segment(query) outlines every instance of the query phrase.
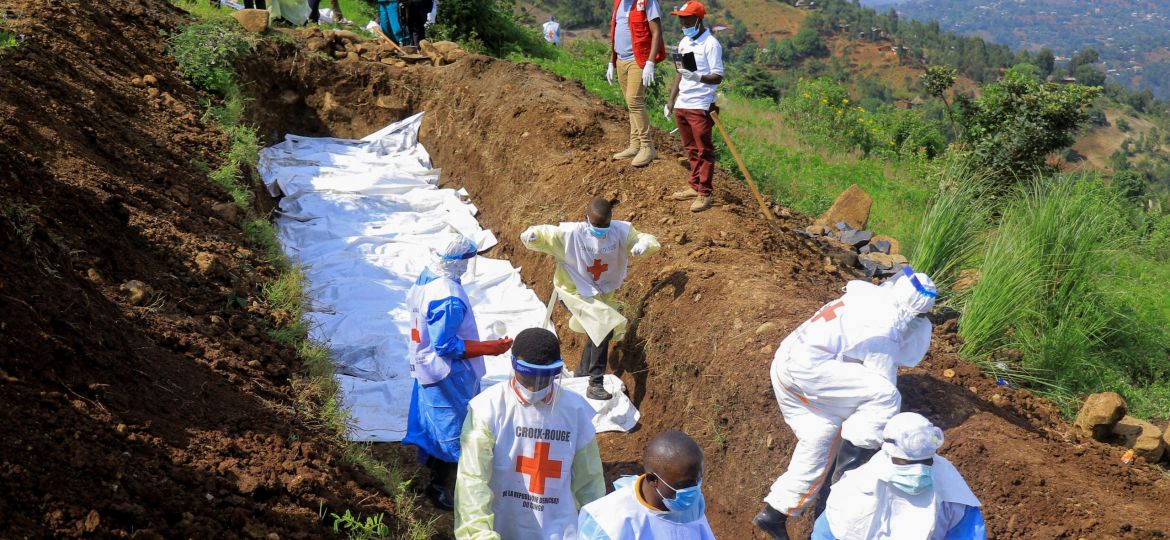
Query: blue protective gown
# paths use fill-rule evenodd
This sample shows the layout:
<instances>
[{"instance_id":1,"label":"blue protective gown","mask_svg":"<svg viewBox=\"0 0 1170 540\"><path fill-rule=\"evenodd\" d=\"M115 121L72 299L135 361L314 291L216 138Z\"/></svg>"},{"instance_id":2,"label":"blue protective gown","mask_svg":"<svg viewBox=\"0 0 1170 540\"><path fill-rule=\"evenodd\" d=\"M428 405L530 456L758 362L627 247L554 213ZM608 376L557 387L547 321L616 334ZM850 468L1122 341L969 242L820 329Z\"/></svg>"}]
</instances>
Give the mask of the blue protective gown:
<instances>
[{"instance_id":1,"label":"blue protective gown","mask_svg":"<svg viewBox=\"0 0 1170 540\"><path fill-rule=\"evenodd\" d=\"M945 540L983 540L987 539L986 528L981 509L977 507L967 506L960 522L947 531ZM814 527L810 540L837 540L830 530L826 514L822 513L815 522Z\"/></svg>"},{"instance_id":2,"label":"blue protective gown","mask_svg":"<svg viewBox=\"0 0 1170 540\"><path fill-rule=\"evenodd\" d=\"M447 377L434 384L421 385L415 380L408 416L407 433L402 443L419 447L419 460L425 464L428 457L451 463L457 462L460 454L460 435L470 400L480 392L480 377L463 358L465 349L463 339L457 336L457 332L470 308L457 298L452 297L433 301L427 306L425 330L429 335L437 353L450 362L451 370ZM416 282L416 286L423 285L439 277L426 268Z\"/></svg>"}]
</instances>

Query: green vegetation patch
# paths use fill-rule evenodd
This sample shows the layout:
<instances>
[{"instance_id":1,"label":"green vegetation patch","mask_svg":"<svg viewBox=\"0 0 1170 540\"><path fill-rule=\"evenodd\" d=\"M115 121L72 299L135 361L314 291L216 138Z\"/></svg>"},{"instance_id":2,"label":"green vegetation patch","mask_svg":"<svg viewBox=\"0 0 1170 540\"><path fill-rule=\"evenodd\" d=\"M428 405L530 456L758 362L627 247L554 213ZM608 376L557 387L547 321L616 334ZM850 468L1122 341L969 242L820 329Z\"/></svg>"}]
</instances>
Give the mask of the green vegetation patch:
<instances>
[{"instance_id":1,"label":"green vegetation patch","mask_svg":"<svg viewBox=\"0 0 1170 540\"><path fill-rule=\"evenodd\" d=\"M1170 404L1170 368L1164 360L1170 341L1165 334L1167 319L1157 304L1166 302L1166 289L1142 287L1141 272L1148 263L1131 254L1141 241L1132 220L1134 210L1097 178L1060 176L1034 180L1003 208L1001 217L984 250L980 266L981 280L963 297L960 333L965 341L962 353L983 363L987 369L1010 380L1037 385L1060 404L1071 408L1075 396L1105 390L1119 391L1129 400L1132 413L1139 416L1163 415Z\"/></svg>"},{"instance_id":2,"label":"green vegetation patch","mask_svg":"<svg viewBox=\"0 0 1170 540\"><path fill-rule=\"evenodd\" d=\"M20 43L16 35L6 31L0 30L0 52L17 47Z\"/></svg>"}]
</instances>

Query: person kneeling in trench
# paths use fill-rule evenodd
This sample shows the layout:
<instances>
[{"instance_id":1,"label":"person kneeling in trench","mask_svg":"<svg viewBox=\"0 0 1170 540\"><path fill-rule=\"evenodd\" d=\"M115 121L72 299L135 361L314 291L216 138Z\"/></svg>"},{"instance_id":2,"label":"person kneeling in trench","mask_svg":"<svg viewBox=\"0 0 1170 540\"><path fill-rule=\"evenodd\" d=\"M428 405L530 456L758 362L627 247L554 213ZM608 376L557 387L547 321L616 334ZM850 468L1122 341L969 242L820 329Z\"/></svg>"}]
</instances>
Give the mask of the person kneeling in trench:
<instances>
[{"instance_id":1,"label":"person kneeling in trench","mask_svg":"<svg viewBox=\"0 0 1170 540\"><path fill-rule=\"evenodd\" d=\"M929 277L905 267L898 277L879 286L858 279L847 283L845 296L827 304L782 341L771 366L773 388L784 419L798 440L786 471L772 485L763 509L752 522L774 540L787 540L786 519L801 514L813 500L823 504L829 488L845 471L855 468L873 455L882 444L882 430L888 420L899 412L902 400L896 385L898 367L913 367L923 359L930 345L932 325L924 316L932 310L938 292Z\"/></svg>"},{"instance_id":2,"label":"person kneeling in trench","mask_svg":"<svg viewBox=\"0 0 1170 540\"><path fill-rule=\"evenodd\" d=\"M630 255L637 256L649 255L661 248L658 240L652 235L638 232L629 222L612 220L612 204L605 199L594 198L587 207L585 221L528 227L519 237L526 248L553 256L558 262L553 282L557 294L572 315L568 326L575 332L588 334L576 375L590 377L586 397L597 400L609 400L614 396L604 388L604 377L608 359L610 340L623 338L628 320L618 310L614 294L621 286L627 274Z\"/></svg>"},{"instance_id":3,"label":"person kneeling in trench","mask_svg":"<svg viewBox=\"0 0 1170 540\"><path fill-rule=\"evenodd\" d=\"M507 382L490 387L472 400L461 434L462 449L456 486L455 537L459 540L486 540L573 539L577 537L578 509L605 495L605 483L595 430L592 422L595 412L587 400L574 393L562 390L556 379L563 371L559 340L551 331L541 328L528 328L517 334L512 350L514 376Z\"/></svg>"},{"instance_id":4,"label":"person kneeling in trench","mask_svg":"<svg viewBox=\"0 0 1170 540\"><path fill-rule=\"evenodd\" d=\"M485 370L482 356L504 354L512 344L510 339L480 341L471 305L460 281L470 259L477 254L476 244L460 235L455 235L442 248L432 251L432 260L406 295L413 323L408 348L412 376L415 380L408 415L408 428L403 443L418 446L419 460L431 468L432 476L428 492L436 507L452 511L454 502L449 486L460 454L460 432L470 401L480 390L480 382Z\"/></svg>"},{"instance_id":5,"label":"person kneeling in trench","mask_svg":"<svg viewBox=\"0 0 1170 540\"><path fill-rule=\"evenodd\" d=\"M614 482L614 492L584 507L579 515L578 540L617 540L664 539L714 540L714 536L705 514L705 502L701 490L704 467L702 450L696 442L683 432L671 430L660 434L650 441L643 453L644 474L640 476L623 476Z\"/></svg>"},{"instance_id":6,"label":"person kneeling in trench","mask_svg":"<svg viewBox=\"0 0 1170 540\"><path fill-rule=\"evenodd\" d=\"M985 540L987 536L980 503L958 471L948 460L935 454L944 441L943 432L922 415L906 412L890 418L883 432L884 442L880 452L858 469L846 473L832 488L825 512L816 520L811 540Z\"/></svg>"}]
</instances>

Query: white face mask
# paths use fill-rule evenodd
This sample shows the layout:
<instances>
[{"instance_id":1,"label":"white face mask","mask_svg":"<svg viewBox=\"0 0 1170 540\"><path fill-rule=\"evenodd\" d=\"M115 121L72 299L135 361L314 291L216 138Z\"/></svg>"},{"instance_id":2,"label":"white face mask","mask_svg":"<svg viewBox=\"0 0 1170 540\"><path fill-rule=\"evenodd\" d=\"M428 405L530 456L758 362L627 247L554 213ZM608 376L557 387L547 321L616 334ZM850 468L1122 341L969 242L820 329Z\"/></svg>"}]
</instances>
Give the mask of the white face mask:
<instances>
[{"instance_id":1,"label":"white face mask","mask_svg":"<svg viewBox=\"0 0 1170 540\"><path fill-rule=\"evenodd\" d=\"M518 381L516 381L514 387L519 396L524 400L530 403L534 403L546 399L552 391L554 386L551 382L546 386L539 390L530 390Z\"/></svg>"},{"instance_id":2,"label":"white face mask","mask_svg":"<svg viewBox=\"0 0 1170 540\"><path fill-rule=\"evenodd\" d=\"M891 485L911 495L916 495L930 489L933 485L932 470L931 466L923 464L917 464L899 465L895 464L888 480Z\"/></svg>"}]
</instances>

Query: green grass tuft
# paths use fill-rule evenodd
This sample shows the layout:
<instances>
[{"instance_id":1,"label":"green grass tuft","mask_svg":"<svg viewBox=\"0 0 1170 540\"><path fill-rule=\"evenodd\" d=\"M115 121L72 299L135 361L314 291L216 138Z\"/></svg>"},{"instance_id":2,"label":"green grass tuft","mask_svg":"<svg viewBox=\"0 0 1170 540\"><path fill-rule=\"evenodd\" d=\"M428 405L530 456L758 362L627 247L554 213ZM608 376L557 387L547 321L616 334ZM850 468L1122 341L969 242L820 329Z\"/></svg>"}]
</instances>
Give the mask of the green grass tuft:
<instances>
[{"instance_id":1,"label":"green grass tuft","mask_svg":"<svg viewBox=\"0 0 1170 540\"><path fill-rule=\"evenodd\" d=\"M15 48L19 46L20 42L16 35L6 31L0 30L0 53L6 50Z\"/></svg>"},{"instance_id":2,"label":"green grass tuft","mask_svg":"<svg viewBox=\"0 0 1170 540\"><path fill-rule=\"evenodd\" d=\"M952 290L962 270L977 264L981 250L983 237L991 226L991 205L987 198L989 178L971 167L962 156L949 155L937 163L934 173L938 188L925 210L913 244L907 246L908 257L916 271L927 273L944 293Z\"/></svg>"},{"instance_id":3,"label":"green grass tuft","mask_svg":"<svg viewBox=\"0 0 1170 540\"><path fill-rule=\"evenodd\" d=\"M965 341L963 353L1008 378L1035 385L1068 410L1083 393L1113 390L1125 395L1135 416L1164 415L1166 398L1170 391L1170 369L1164 361L1170 341L1163 332L1167 319L1155 309L1144 308L1145 299L1132 297L1142 289L1135 278L1133 254L1138 239L1131 222L1132 210L1096 177L1058 177L1035 181L1004 207L1000 224L985 250L981 267L982 279L963 299L960 332ZM1162 289L1145 296L1163 297Z\"/></svg>"}]
</instances>

